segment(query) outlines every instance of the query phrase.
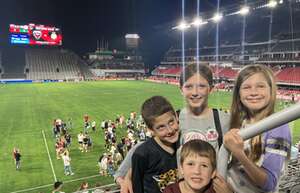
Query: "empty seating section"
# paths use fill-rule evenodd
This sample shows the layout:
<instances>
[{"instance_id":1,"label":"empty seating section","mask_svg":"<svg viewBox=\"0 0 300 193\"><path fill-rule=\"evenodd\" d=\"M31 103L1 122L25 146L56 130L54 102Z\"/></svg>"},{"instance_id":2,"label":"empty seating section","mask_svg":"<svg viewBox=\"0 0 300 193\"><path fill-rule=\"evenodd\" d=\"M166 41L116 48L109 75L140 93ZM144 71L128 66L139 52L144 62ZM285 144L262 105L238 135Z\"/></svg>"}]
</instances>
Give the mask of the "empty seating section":
<instances>
[{"instance_id":1,"label":"empty seating section","mask_svg":"<svg viewBox=\"0 0 300 193\"><path fill-rule=\"evenodd\" d=\"M165 76L180 76L180 75L182 68L179 66L158 66L152 73L152 75ZM237 72L238 71L228 67L219 67L213 66L210 68L212 68L214 76L217 77L229 79L235 79Z\"/></svg>"},{"instance_id":2,"label":"empty seating section","mask_svg":"<svg viewBox=\"0 0 300 193\"><path fill-rule=\"evenodd\" d=\"M115 61L110 60L102 61L96 61L98 60L94 61L89 65L93 66L93 68L104 69L134 69L138 70L144 69L144 64L140 62L131 62L133 61L128 62L119 60L113 60Z\"/></svg>"},{"instance_id":3,"label":"empty seating section","mask_svg":"<svg viewBox=\"0 0 300 193\"><path fill-rule=\"evenodd\" d=\"M224 69L220 72L220 77L221 77L229 79L235 79L237 75L237 71L227 67L226 68L222 68Z\"/></svg>"},{"instance_id":4,"label":"empty seating section","mask_svg":"<svg viewBox=\"0 0 300 193\"><path fill-rule=\"evenodd\" d=\"M278 82L291 83L293 83L300 84L300 67L289 67L281 69L280 68L275 66L276 67L272 67L272 69L275 75ZM180 66L160 66L153 70L152 75L157 76L162 76L166 77L170 76L171 77L175 77L173 76L179 77L182 69ZM238 73L238 70L233 69L229 67L223 67L211 66L213 73L214 77L222 78L231 80L235 79Z\"/></svg>"},{"instance_id":5,"label":"empty seating section","mask_svg":"<svg viewBox=\"0 0 300 193\"><path fill-rule=\"evenodd\" d=\"M27 79L37 80L52 79L56 79L60 80L65 79L75 79L80 78L80 73L81 75L80 69L78 66L78 59L74 57L71 53L65 50L49 50L35 49L26 50L25 58L26 62L25 70L27 74Z\"/></svg>"},{"instance_id":6,"label":"empty seating section","mask_svg":"<svg viewBox=\"0 0 300 193\"><path fill-rule=\"evenodd\" d=\"M300 81L300 67L288 67L283 69L276 75L277 81L282 82L294 83L298 83L299 85Z\"/></svg>"},{"instance_id":7,"label":"empty seating section","mask_svg":"<svg viewBox=\"0 0 300 193\"><path fill-rule=\"evenodd\" d=\"M289 51L300 50L300 42L299 40L297 41L291 41L283 42L279 42L273 47L272 51L275 52L282 52Z\"/></svg>"},{"instance_id":8,"label":"empty seating section","mask_svg":"<svg viewBox=\"0 0 300 193\"><path fill-rule=\"evenodd\" d=\"M299 95L300 97L300 90L292 90L282 89L278 89L277 92L277 94L290 95L294 94L295 95Z\"/></svg>"},{"instance_id":9,"label":"empty seating section","mask_svg":"<svg viewBox=\"0 0 300 193\"><path fill-rule=\"evenodd\" d=\"M159 67L155 69L152 73L154 75L159 75L174 76L179 76L181 72L181 69L178 65L178 67L176 66L174 67Z\"/></svg>"},{"instance_id":10,"label":"empty seating section","mask_svg":"<svg viewBox=\"0 0 300 193\"><path fill-rule=\"evenodd\" d=\"M238 71L233 69L229 67L219 67L213 66L212 68L211 66L213 73L214 77L216 77L228 79L235 79L237 75Z\"/></svg>"}]
</instances>

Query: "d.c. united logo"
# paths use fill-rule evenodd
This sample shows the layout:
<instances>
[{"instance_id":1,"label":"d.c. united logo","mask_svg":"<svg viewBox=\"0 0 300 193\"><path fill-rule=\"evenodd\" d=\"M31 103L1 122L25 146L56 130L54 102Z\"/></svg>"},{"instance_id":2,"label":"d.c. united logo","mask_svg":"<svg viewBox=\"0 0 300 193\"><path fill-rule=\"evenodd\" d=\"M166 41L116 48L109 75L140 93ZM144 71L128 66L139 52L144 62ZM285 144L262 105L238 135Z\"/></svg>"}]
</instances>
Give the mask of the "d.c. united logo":
<instances>
[{"instance_id":1,"label":"d.c. united logo","mask_svg":"<svg viewBox=\"0 0 300 193\"><path fill-rule=\"evenodd\" d=\"M39 31L36 30L32 32L34 37L35 37L35 39L39 40L41 38L42 34L42 33L43 32Z\"/></svg>"},{"instance_id":2,"label":"d.c. united logo","mask_svg":"<svg viewBox=\"0 0 300 193\"><path fill-rule=\"evenodd\" d=\"M218 139L218 134L216 130L214 129L209 129L206 134L207 140L210 141L214 141Z\"/></svg>"}]
</instances>

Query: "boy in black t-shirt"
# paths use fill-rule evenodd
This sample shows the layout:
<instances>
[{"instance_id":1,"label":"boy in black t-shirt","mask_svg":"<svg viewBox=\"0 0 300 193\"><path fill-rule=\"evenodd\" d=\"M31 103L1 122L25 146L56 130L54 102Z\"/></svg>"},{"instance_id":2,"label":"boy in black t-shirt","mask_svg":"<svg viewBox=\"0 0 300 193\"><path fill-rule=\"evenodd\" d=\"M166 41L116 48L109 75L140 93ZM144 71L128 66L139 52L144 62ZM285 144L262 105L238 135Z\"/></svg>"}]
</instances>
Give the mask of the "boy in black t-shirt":
<instances>
[{"instance_id":1,"label":"boy in black t-shirt","mask_svg":"<svg viewBox=\"0 0 300 193\"><path fill-rule=\"evenodd\" d=\"M177 174L176 151L176 146L179 136L178 118L172 106L164 97L159 96L155 96L146 100L142 106L142 116L147 126L152 132L154 137L149 139L137 148L132 157L132 175L133 193L160 193L169 184L175 182Z\"/></svg>"}]
</instances>

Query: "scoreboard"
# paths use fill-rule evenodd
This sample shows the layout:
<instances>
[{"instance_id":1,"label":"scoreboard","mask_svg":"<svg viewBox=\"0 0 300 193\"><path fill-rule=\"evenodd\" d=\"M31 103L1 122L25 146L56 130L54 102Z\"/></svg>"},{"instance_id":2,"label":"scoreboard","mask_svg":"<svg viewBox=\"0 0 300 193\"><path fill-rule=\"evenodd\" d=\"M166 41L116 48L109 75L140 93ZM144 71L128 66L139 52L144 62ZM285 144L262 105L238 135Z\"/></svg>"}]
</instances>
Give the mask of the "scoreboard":
<instances>
[{"instance_id":1,"label":"scoreboard","mask_svg":"<svg viewBox=\"0 0 300 193\"><path fill-rule=\"evenodd\" d=\"M32 24L24 25L20 25L10 24L9 28L10 36L10 43L13 44L17 44L38 45L62 45L62 37L61 30L58 28L49 26L33 24L31 23Z\"/></svg>"}]
</instances>

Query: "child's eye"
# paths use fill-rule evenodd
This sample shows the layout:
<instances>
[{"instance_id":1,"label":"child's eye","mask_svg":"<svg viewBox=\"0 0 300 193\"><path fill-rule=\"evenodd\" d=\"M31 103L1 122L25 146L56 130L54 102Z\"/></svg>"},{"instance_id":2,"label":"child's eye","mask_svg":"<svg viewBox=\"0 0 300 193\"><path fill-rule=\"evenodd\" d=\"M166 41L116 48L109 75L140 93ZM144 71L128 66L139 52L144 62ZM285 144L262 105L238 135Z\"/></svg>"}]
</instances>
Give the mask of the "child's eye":
<instances>
[{"instance_id":1,"label":"child's eye","mask_svg":"<svg viewBox=\"0 0 300 193\"><path fill-rule=\"evenodd\" d=\"M169 125L172 126L174 123L174 119L173 119L169 121Z\"/></svg>"},{"instance_id":2,"label":"child's eye","mask_svg":"<svg viewBox=\"0 0 300 193\"><path fill-rule=\"evenodd\" d=\"M191 89L192 87L192 85L185 85L184 87L187 89Z\"/></svg>"},{"instance_id":3,"label":"child's eye","mask_svg":"<svg viewBox=\"0 0 300 193\"><path fill-rule=\"evenodd\" d=\"M267 86L262 84L257 86L259 88L265 88Z\"/></svg>"},{"instance_id":4,"label":"child's eye","mask_svg":"<svg viewBox=\"0 0 300 193\"><path fill-rule=\"evenodd\" d=\"M187 165L192 166L195 164L192 162L188 162Z\"/></svg>"},{"instance_id":5,"label":"child's eye","mask_svg":"<svg viewBox=\"0 0 300 193\"><path fill-rule=\"evenodd\" d=\"M207 168L209 166L205 164L200 165L205 168Z\"/></svg>"},{"instance_id":6,"label":"child's eye","mask_svg":"<svg viewBox=\"0 0 300 193\"><path fill-rule=\"evenodd\" d=\"M163 130L167 127L163 125L159 126L155 129L159 130Z\"/></svg>"},{"instance_id":7,"label":"child's eye","mask_svg":"<svg viewBox=\"0 0 300 193\"><path fill-rule=\"evenodd\" d=\"M201 88L206 88L208 86L205 84L199 84L198 87Z\"/></svg>"},{"instance_id":8,"label":"child's eye","mask_svg":"<svg viewBox=\"0 0 300 193\"><path fill-rule=\"evenodd\" d=\"M241 89L246 90L250 89L250 86L245 86L241 87Z\"/></svg>"}]
</instances>

